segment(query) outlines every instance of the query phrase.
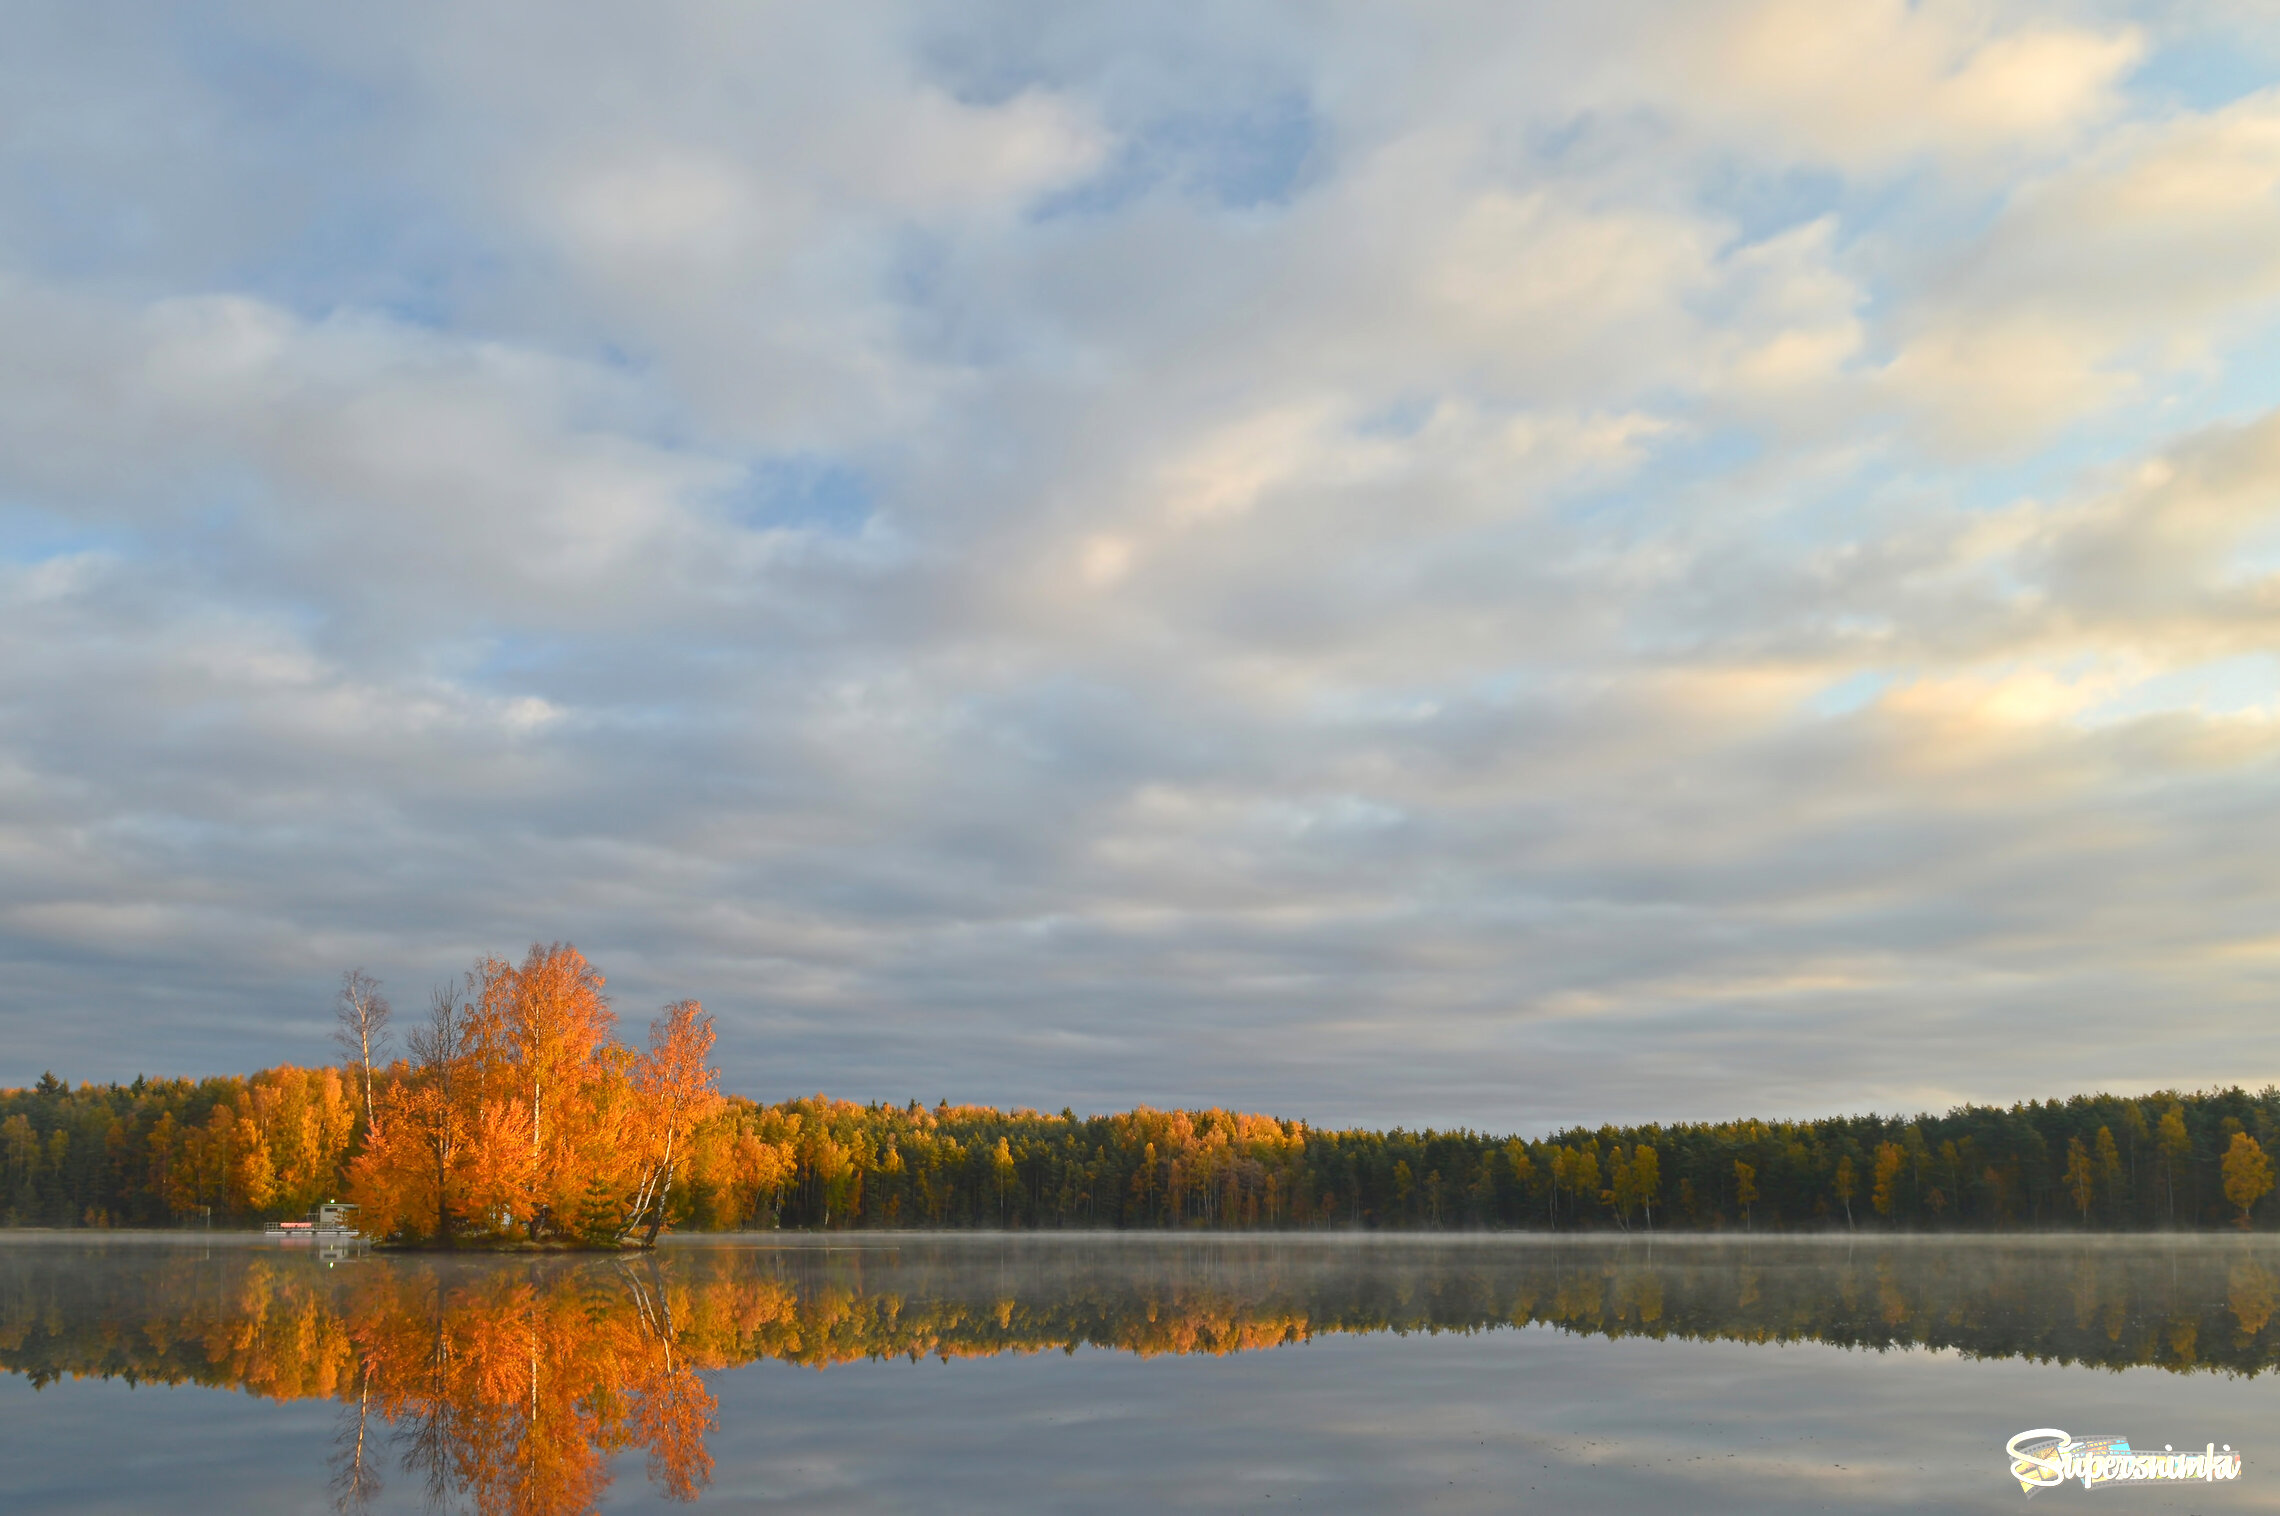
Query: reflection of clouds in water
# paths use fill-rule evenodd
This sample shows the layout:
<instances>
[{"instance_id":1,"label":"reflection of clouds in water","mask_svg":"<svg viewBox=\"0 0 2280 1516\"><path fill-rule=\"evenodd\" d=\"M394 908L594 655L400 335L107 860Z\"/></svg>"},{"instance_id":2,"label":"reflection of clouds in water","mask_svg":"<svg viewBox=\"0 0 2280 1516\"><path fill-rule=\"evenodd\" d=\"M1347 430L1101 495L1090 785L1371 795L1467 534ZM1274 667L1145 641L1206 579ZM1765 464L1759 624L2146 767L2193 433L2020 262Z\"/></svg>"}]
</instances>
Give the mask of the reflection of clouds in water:
<instances>
[{"instance_id":1,"label":"reflection of clouds in water","mask_svg":"<svg viewBox=\"0 0 2280 1516\"><path fill-rule=\"evenodd\" d=\"M717 1491L763 1496L823 1461L839 1472L829 1494L838 1508L1158 1511L1280 1508L1287 1499L1302 1509L1615 1512L2016 1511L2017 1487L2002 1478L2001 1442L2050 1404L2079 1407L2084 1423L2208 1437L2245 1447L2280 1410L2280 1385L2143 1371L2085 1374L2022 1360L1976 1361L1946 1350L1870 1355L1802 1342L1769 1349L1740 1344L1594 1338L1535 1331L1397 1338L1381 1335L1319 1338L1302 1348L1239 1357L1138 1360L1108 1352L960 1364L948 1392L931 1365L859 1364L820 1377L767 1369L722 1379ZM878 1446L848 1428L863 1416L895 1426L893 1441ZM1109 1405L1110 1414L1058 1421L1061 1404Z\"/></svg>"}]
</instances>

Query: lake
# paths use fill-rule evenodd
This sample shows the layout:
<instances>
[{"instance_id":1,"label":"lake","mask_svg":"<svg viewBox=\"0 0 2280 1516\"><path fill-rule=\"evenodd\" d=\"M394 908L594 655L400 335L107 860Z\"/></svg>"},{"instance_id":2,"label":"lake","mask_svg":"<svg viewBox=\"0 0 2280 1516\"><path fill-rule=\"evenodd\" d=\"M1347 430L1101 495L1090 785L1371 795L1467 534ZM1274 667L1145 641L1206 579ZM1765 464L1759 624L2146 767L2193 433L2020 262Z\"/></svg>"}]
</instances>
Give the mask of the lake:
<instances>
[{"instance_id":1,"label":"lake","mask_svg":"<svg viewBox=\"0 0 2280 1516\"><path fill-rule=\"evenodd\" d=\"M2029 1428L2128 1438L2136 1451L2230 1446L2243 1460L2237 1480L2038 1489L2036 1509L2118 1501L2177 1511L2280 1509L2280 1245L2250 1237L1800 1239L883 1234L678 1240L650 1255L524 1258L393 1255L184 1234L0 1234L0 1485L9 1512L614 1511L671 1507L853 1511L2015 1511L2028 1497L2008 1471L2005 1440Z\"/></svg>"}]
</instances>

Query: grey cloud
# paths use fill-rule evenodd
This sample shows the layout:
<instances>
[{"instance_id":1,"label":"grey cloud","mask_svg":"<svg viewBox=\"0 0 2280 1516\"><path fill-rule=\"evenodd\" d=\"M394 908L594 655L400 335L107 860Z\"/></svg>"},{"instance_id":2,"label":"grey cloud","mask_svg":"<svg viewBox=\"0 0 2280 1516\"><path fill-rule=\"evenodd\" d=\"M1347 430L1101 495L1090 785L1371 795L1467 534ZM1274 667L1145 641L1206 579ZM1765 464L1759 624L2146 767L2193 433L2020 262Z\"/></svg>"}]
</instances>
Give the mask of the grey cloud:
<instances>
[{"instance_id":1,"label":"grey cloud","mask_svg":"<svg viewBox=\"0 0 2280 1516\"><path fill-rule=\"evenodd\" d=\"M1847 154L1844 191L1785 226L1742 228L1710 181L1827 161L1804 118L1750 112L1638 41L1639 18L1263 10L1205 21L1097 11L909 13L483 7L340 16L245 7L202 53L51 29L32 51L69 89L8 94L0 252L0 1079L217 1069L322 1055L327 984L361 962L408 1002L482 952L567 936L609 972L626 1016L692 993L717 1009L733 1087L1099 1106L1208 1099L1339 1120L1487 1123L1843 1107L2209 1078L2212 1045L2254 1083L2280 1053L2249 1013L2269 981L2271 718L2160 695L2128 720L2101 712L2154 676L2259 647L2270 429L2182 409L2137 458L2048 451L2042 500L1922 442L1920 408L1875 367L1915 333L2013 303L1989 268L2067 236L2056 189L1975 228L2000 143ZM2127 102L2032 162L2053 185L2192 130ZM134 95L188 124L179 153L137 155L102 137L99 102ZM2210 295L2211 321L2258 299L2253 279ZM85 215L41 201L31 180L78 185ZM269 59L266 93L230 57Z\"/></svg>"}]
</instances>

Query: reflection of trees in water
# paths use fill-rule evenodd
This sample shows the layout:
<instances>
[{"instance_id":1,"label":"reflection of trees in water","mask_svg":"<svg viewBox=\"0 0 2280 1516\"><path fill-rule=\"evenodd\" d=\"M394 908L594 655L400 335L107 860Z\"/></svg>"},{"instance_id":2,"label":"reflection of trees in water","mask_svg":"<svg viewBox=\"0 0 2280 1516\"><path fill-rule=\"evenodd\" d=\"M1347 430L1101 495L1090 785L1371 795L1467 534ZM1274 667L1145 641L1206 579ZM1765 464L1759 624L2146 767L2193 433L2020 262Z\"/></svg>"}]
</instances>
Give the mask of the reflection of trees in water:
<instances>
[{"instance_id":1,"label":"reflection of trees in water","mask_svg":"<svg viewBox=\"0 0 2280 1516\"><path fill-rule=\"evenodd\" d=\"M691 1499L710 1477L703 1437L716 1403L675 1345L670 1294L626 1268L584 1269L555 1275L494 1271L459 1276L382 1266L362 1268L341 1305L380 1414L393 1423L404 1464L423 1480L433 1503L460 1490L483 1512L583 1511L594 1506L610 1482L609 1457L632 1447L646 1451L651 1477L671 1496Z\"/></svg>"},{"instance_id":2,"label":"reflection of trees in water","mask_svg":"<svg viewBox=\"0 0 2280 1516\"><path fill-rule=\"evenodd\" d=\"M633 1448L646 1452L650 1479L675 1499L694 1499L712 1473L704 1440L716 1403L696 1372L710 1363L681 1349L677 1316L685 1290L636 1263L533 1269L366 1261L327 1273L308 1261L239 1251L214 1255L111 1253L96 1267L79 1251L42 1248L0 1260L0 1362L44 1384L65 1373L235 1387L274 1399L335 1398L342 1408L329 1465L337 1508L356 1511L381 1491L384 1463L397 1462L439 1508L462 1496L483 1514L589 1511L610 1484L609 1459Z\"/></svg>"},{"instance_id":3,"label":"reflection of trees in water","mask_svg":"<svg viewBox=\"0 0 2280 1516\"><path fill-rule=\"evenodd\" d=\"M483 1513L584 1511L601 1499L615 1455L639 1449L663 1492L692 1499L711 1475L705 1439L716 1406L699 1373L765 1359L820 1368L859 1360L948 1358L1093 1346L1144 1355L1238 1352L1357 1332L1468 1332L1534 1323L1591 1335L1953 1349L1978 1356L2254 1375L2280 1363L2280 1252L2260 1241L1822 1245L1744 1242L1669 1246L1206 1241L1132 1244L915 1240L857 1250L692 1248L629 1260L368 1259L330 1272L302 1256L46 1246L0 1252L0 1364L44 1382L66 1373L230 1386L277 1399L331 1398L342 1408L330 1472L343 1511L369 1501L392 1464L441 1504L462 1497Z\"/></svg>"},{"instance_id":4,"label":"reflection of trees in water","mask_svg":"<svg viewBox=\"0 0 2280 1516\"><path fill-rule=\"evenodd\" d=\"M344 1402L341 1425L329 1463L332 1476L330 1484L337 1508L344 1513L364 1509L384 1487L373 1445L371 1381L369 1373L361 1373L354 1400Z\"/></svg>"}]
</instances>

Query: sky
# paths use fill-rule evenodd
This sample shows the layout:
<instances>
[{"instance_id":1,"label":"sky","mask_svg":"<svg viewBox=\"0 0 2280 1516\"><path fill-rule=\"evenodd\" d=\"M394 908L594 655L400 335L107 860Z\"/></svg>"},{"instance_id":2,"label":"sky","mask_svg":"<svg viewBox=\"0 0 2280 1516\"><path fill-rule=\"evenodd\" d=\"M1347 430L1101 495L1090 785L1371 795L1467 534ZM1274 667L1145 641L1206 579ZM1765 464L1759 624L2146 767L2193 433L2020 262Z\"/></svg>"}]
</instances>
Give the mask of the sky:
<instances>
[{"instance_id":1,"label":"sky","mask_svg":"<svg viewBox=\"0 0 2280 1516\"><path fill-rule=\"evenodd\" d=\"M368 968L408 1019L480 956L567 939L598 964L630 1038L665 1000L705 1002L730 1090L1098 1109L1217 1104L1344 1123L1538 1130L1573 1121L1791 1116L2280 1079L2280 14L2265 5L1748 0L1576 5L405 3L368 7L23 0L0 53L0 1083L214 1073L325 1059L340 973Z\"/></svg>"}]
</instances>

